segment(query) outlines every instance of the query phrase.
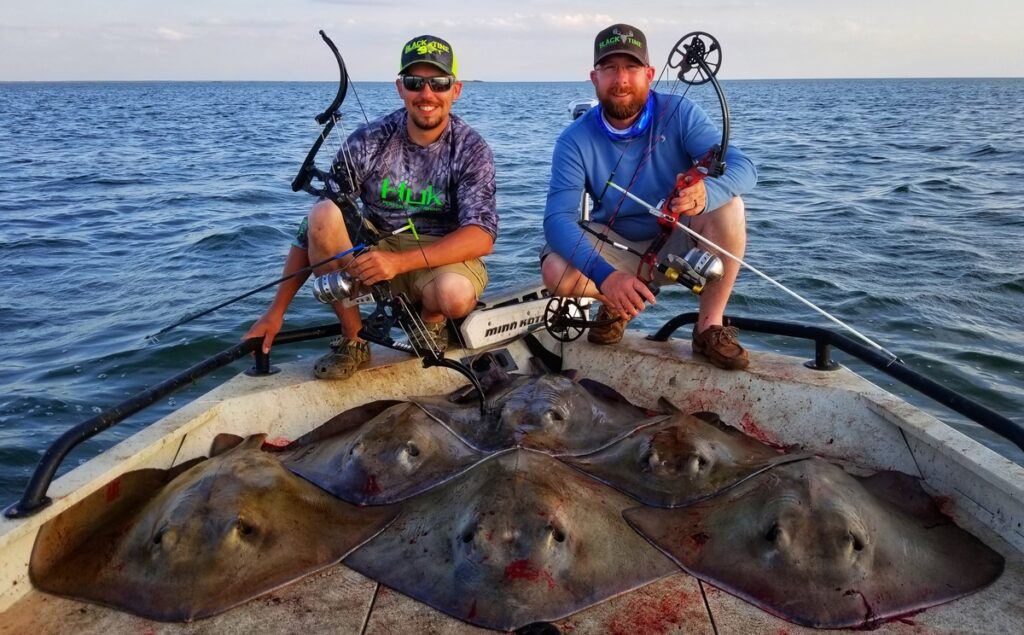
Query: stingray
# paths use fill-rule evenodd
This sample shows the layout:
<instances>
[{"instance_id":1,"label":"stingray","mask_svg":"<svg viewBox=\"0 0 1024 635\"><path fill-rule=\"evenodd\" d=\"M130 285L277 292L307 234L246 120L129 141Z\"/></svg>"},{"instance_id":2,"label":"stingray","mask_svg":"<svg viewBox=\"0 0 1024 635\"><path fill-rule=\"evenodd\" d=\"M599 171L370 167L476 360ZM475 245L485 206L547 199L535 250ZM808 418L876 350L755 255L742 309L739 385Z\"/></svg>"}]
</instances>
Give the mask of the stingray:
<instances>
[{"instance_id":1,"label":"stingray","mask_svg":"<svg viewBox=\"0 0 1024 635\"><path fill-rule=\"evenodd\" d=\"M693 415L685 414L663 398L658 405L673 414L655 420L613 444L588 455L565 458L566 462L647 505L662 507L683 506L716 495L773 466L807 458L809 454L788 454L759 442L722 422L714 413L704 412Z\"/></svg>"},{"instance_id":2,"label":"stingray","mask_svg":"<svg viewBox=\"0 0 1024 635\"><path fill-rule=\"evenodd\" d=\"M840 468L820 459L809 459L775 468L720 496L688 507L666 510L637 507L623 513L628 522L688 572L779 617L801 625L819 628L871 628L889 620L967 595L993 582L1004 568L1003 558L941 514L915 478L887 471L864 479L854 478Z\"/></svg>"},{"instance_id":3,"label":"stingray","mask_svg":"<svg viewBox=\"0 0 1024 635\"><path fill-rule=\"evenodd\" d=\"M448 427L469 445L481 451L494 451L518 446L556 455L572 455L590 452L628 434L648 418L647 413L629 402L610 387L588 379L576 380L574 372L562 374L516 375L490 388L485 401L486 414L482 417L475 403L467 401L461 391L447 397L415 397L411 399Z\"/></svg>"},{"instance_id":4,"label":"stingray","mask_svg":"<svg viewBox=\"0 0 1024 635\"><path fill-rule=\"evenodd\" d=\"M464 621L493 629L510 630L538 621L552 621L676 571L676 567L626 525L620 511L633 504L630 499L573 470L548 455L528 450L514 450L493 456L451 482L405 503L402 516L388 529L345 559L345 564L371 578Z\"/></svg>"},{"instance_id":5,"label":"stingray","mask_svg":"<svg viewBox=\"0 0 1024 635\"><path fill-rule=\"evenodd\" d=\"M398 502L453 478L487 456L467 445L415 404L406 402L391 406L357 427L342 425L337 417L326 425L342 430L332 436L315 431L299 440L281 454L283 462L291 471L344 500L358 505L376 505Z\"/></svg>"},{"instance_id":6,"label":"stingray","mask_svg":"<svg viewBox=\"0 0 1024 635\"><path fill-rule=\"evenodd\" d=\"M258 435L217 457L205 460L167 482L174 474L159 470L144 470L126 474L46 524L37 537L30 564L31 581L43 591L111 606L148 618L165 621L185 621L209 617L336 562L386 527L398 513L395 507L358 508L338 500L287 471L275 457L259 449L264 435Z\"/></svg>"}]
</instances>

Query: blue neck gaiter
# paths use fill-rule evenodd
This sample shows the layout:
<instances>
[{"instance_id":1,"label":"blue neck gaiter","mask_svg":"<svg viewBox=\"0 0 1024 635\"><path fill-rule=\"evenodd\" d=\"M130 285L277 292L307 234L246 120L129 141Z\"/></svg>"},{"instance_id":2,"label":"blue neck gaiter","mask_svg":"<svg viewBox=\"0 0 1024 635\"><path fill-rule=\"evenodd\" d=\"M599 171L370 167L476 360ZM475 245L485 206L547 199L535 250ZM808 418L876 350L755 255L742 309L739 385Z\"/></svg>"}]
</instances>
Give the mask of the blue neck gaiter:
<instances>
[{"instance_id":1,"label":"blue neck gaiter","mask_svg":"<svg viewBox=\"0 0 1024 635\"><path fill-rule=\"evenodd\" d=\"M650 91L648 98L639 117L629 128L621 130L614 127L609 123L605 116L601 105L597 106L598 113L602 127L608 137L613 141L630 140L645 133L649 127L653 119L654 103L654 92Z\"/></svg>"}]
</instances>

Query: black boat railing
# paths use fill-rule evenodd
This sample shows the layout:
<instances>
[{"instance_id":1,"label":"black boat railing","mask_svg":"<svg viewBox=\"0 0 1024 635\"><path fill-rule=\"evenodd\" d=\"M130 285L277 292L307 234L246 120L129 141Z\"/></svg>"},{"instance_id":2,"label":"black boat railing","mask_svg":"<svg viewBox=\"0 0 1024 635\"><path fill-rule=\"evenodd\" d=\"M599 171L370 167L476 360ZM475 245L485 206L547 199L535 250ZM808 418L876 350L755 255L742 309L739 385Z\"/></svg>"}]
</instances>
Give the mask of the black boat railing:
<instances>
[{"instance_id":1,"label":"black boat railing","mask_svg":"<svg viewBox=\"0 0 1024 635\"><path fill-rule=\"evenodd\" d=\"M831 347L838 349L862 361L1010 441L1024 451L1024 428L1020 424L967 397L911 369L901 360L892 358L844 334L826 328L792 323L759 319L726 316L723 321L725 325L739 328L747 331L812 340L815 344L815 357L804 365L816 370L827 371L837 369L838 365L831 358ZM654 341L666 341L682 326L696 323L699 314L692 312L678 315L668 321L655 333L647 338Z\"/></svg>"},{"instance_id":2,"label":"black boat railing","mask_svg":"<svg viewBox=\"0 0 1024 635\"><path fill-rule=\"evenodd\" d=\"M46 493L61 463L76 446L117 424L161 399L170 393L250 354L255 355L254 366L247 372L252 375L268 375L277 371L270 365L269 356L261 351L262 338L252 338L231 347L211 357L72 428L56 439L45 451L33 473L20 500L3 510L7 518L19 518L33 515L53 502ZM341 334L340 323L325 326L282 332L275 337L275 346Z\"/></svg>"},{"instance_id":3,"label":"black boat railing","mask_svg":"<svg viewBox=\"0 0 1024 635\"><path fill-rule=\"evenodd\" d=\"M277 371L270 364L269 355L262 352L259 337L235 345L211 357L72 428L56 439L45 451L33 473L20 500L5 509L4 515L9 518L20 518L33 515L51 503L47 493L61 463L75 447L161 399L172 392L248 355L253 354L256 362L247 372L252 375L268 375ZM811 368L824 371L834 370L839 367L831 358L831 346L844 351L1012 442L1024 451L1024 427L971 399L917 373L899 360L894 360L847 336L825 328L778 321L726 316L725 323L748 331L812 340L815 344L815 358L805 364ZM335 324L283 332L275 337L275 346L332 336L340 334L340 324ZM684 313L671 319L648 339L666 342L679 327L697 322L698 313Z\"/></svg>"}]
</instances>

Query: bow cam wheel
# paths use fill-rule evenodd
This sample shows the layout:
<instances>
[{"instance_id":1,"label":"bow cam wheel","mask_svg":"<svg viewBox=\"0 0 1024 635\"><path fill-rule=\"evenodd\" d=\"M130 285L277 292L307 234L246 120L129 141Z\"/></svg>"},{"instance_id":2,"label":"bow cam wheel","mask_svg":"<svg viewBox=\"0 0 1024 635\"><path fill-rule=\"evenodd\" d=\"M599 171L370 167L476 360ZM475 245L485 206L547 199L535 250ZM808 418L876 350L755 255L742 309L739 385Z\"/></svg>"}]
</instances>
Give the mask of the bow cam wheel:
<instances>
[{"instance_id":1,"label":"bow cam wheel","mask_svg":"<svg viewBox=\"0 0 1024 635\"><path fill-rule=\"evenodd\" d=\"M545 327L554 339L563 342L571 342L582 336L585 328L578 323L583 320L583 312L578 302L572 298L552 298L548 303L545 309L544 318Z\"/></svg>"},{"instance_id":2,"label":"bow cam wheel","mask_svg":"<svg viewBox=\"0 0 1024 635\"><path fill-rule=\"evenodd\" d=\"M670 68L679 68L678 79L690 85L700 85L709 82L712 76L717 75L722 63L722 48L715 37L705 32L696 31L683 36L673 48L670 54L668 64ZM690 79L686 79L686 74L692 71L696 71Z\"/></svg>"}]
</instances>

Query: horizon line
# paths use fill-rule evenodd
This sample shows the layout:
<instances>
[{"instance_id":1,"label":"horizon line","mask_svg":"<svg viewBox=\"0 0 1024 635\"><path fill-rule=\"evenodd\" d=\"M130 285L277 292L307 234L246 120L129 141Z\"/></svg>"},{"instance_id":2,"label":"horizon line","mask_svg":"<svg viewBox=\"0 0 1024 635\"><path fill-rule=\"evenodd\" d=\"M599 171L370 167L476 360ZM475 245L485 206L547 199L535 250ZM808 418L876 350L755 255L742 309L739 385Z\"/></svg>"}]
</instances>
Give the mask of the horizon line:
<instances>
[{"instance_id":1,"label":"horizon line","mask_svg":"<svg viewBox=\"0 0 1024 635\"><path fill-rule=\"evenodd\" d=\"M320 80L256 79L37 79L0 79L0 84L84 83L297 83L337 83L337 78ZM839 80L858 81L901 80L1023 80L1024 76L993 75L991 76L889 76L879 77L857 76L813 77L743 78L723 78L722 82L739 81L835 81ZM570 80L498 80L460 79L465 83L503 83L526 84L576 83L589 83L589 79ZM357 80L349 78L354 83L374 83L391 84L396 80Z\"/></svg>"}]
</instances>

